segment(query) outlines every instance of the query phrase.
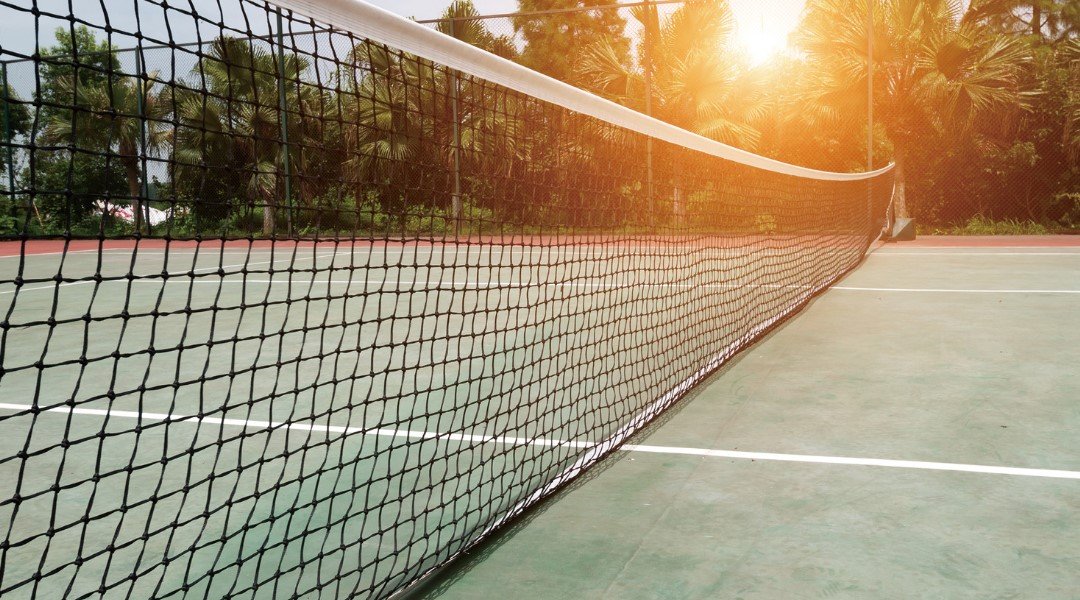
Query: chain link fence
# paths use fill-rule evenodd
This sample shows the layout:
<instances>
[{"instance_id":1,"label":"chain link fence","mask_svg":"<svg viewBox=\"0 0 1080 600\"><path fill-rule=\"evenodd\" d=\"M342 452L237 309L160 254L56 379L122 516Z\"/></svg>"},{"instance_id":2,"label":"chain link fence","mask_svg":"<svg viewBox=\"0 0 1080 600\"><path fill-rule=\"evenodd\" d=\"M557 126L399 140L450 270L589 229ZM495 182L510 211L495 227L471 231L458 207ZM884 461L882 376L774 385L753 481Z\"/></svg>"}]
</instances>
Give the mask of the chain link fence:
<instances>
[{"instance_id":1,"label":"chain link fence","mask_svg":"<svg viewBox=\"0 0 1080 600\"><path fill-rule=\"evenodd\" d=\"M830 56L813 39L814 20L804 6L783 48L757 61L740 31L747 28L730 14L716 16L718 3L664 0L616 5L600 0L555 3L522 1L518 14L479 15L469 2L453 2L442 19L423 22L430 27L559 79L720 141L788 162L827 170L858 171L867 169L867 101L857 67L851 74L853 91L825 120L823 108L812 103L826 93L815 88ZM892 77L885 3L851 0L851 9L878 10L874 40L883 49L874 59L873 167L902 159L907 213L918 221L922 233L1031 233L1080 231L1080 46L1075 30L1045 41L998 29L994 32L1023 46L995 85L1009 90L1012 99L961 124L943 119L949 105L919 107L922 117L932 121L913 133L902 101L891 96L887 80ZM19 203L14 192L28 176L29 157L22 143L31 127L43 127L35 118L41 105L39 73L33 60L19 58L2 62L0 91L13 101L3 102L3 172L0 183L10 215ZM156 76L168 81L189 78L213 41L212 34L182 53L159 51L147 44L137 50L135 39L109 39L119 71L152 85ZM145 150L144 186L152 197L155 181L168 179L165 161L157 161L152 143ZM311 46L313 55L329 39L312 32L284 31L292 38L286 47ZM252 45L267 53L277 51L273 21L263 23ZM952 85L979 84L978 64L962 63ZM283 193L288 196L303 193L286 164L281 170ZM796 4L774 0L777 10L798 11ZM71 24L55 23L63 31ZM289 109L279 113L287 121Z\"/></svg>"},{"instance_id":2,"label":"chain link fence","mask_svg":"<svg viewBox=\"0 0 1080 600\"><path fill-rule=\"evenodd\" d=\"M1049 44L1025 38L1011 76L992 84L1013 87L1015 101L982 114L962 127L941 117L949 107L923 107L931 118L939 118L920 138L906 143L905 164L907 213L916 219L922 233L953 234L1006 233L1064 233L1080 231L1080 111L1080 54L1075 31ZM468 2L453 3L441 19L423 21L426 25L577 86L645 111L646 94L629 80L635 75L644 80L649 57L645 49L648 10L655 10L657 36L678 36L686 26L678 13L695 2L635 3L619 6L598 2L548 3L570 8L526 11L513 15L478 15ZM806 115L816 109L806 101L816 95L809 74L822 66L804 45L812 44L805 3L776 3L775 11L804 9L786 40L788 47L759 62L747 52L745 36L715 49L731 105L752 103L752 111L736 105L726 117L741 118L750 135L718 137L727 143L793 163L830 170L855 171L866 169L866 98L850 100L842 107L847 113L826 128ZM896 114L896 102L887 89L893 55L884 20L890 17L883 2L853 3L852 9L877 10L874 41L882 47L875 63L873 104L879 119L874 125L873 166L878 167L897 159L896 130L903 129L906 116ZM968 63L955 81L978 85L976 66ZM599 76L596 53L603 46L611 73ZM668 77L673 62L659 59L653 69ZM694 124L681 123L659 109L655 115L695 130ZM696 131L715 138L717 132L698 126ZM747 24L730 22L735 30Z\"/></svg>"}]
</instances>

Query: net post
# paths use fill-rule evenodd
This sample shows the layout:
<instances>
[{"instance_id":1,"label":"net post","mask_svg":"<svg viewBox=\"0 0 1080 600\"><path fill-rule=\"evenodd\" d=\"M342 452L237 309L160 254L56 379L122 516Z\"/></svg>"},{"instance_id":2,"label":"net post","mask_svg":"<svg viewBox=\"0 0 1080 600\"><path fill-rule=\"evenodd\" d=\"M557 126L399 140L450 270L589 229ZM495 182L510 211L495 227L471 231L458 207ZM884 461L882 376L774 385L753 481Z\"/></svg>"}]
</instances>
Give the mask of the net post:
<instances>
[{"instance_id":1,"label":"net post","mask_svg":"<svg viewBox=\"0 0 1080 600\"><path fill-rule=\"evenodd\" d=\"M645 27L645 41L643 51L645 94L645 112L646 116L652 116L652 108L653 86L652 78L653 62L651 45L655 35L652 30L652 15L648 12L652 9L650 0L645 0L643 4L646 12ZM655 225L654 175L653 142L652 137L646 137L646 172L647 224L651 226Z\"/></svg>"},{"instance_id":2,"label":"net post","mask_svg":"<svg viewBox=\"0 0 1080 600\"><path fill-rule=\"evenodd\" d=\"M461 135L459 97L460 92L459 85L459 78L456 70L450 69L449 73L451 109L452 113L452 129L453 141L451 150L453 157L453 184L451 214L454 224L454 237L459 239L462 216L461 171ZM457 38L457 18L454 14L449 21L451 37Z\"/></svg>"},{"instance_id":3,"label":"net post","mask_svg":"<svg viewBox=\"0 0 1080 600\"><path fill-rule=\"evenodd\" d=\"M287 234L291 237L293 233L292 212L292 203L290 146L288 134L288 123L285 63L282 8L275 8L276 18L277 65L278 71L277 83L278 93L278 109L282 151L282 167L284 171L284 198ZM270 206L263 210L273 210Z\"/></svg>"},{"instance_id":4,"label":"net post","mask_svg":"<svg viewBox=\"0 0 1080 600\"><path fill-rule=\"evenodd\" d=\"M8 193L11 202L10 211L12 217L17 219L17 211L15 197L14 168L13 164L14 160L10 108L11 97L8 79L8 64L4 61L0 66L0 77L3 81L2 91L3 95L2 120L3 130L3 140L6 157L6 166L8 185Z\"/></svg>"}]
</instances>

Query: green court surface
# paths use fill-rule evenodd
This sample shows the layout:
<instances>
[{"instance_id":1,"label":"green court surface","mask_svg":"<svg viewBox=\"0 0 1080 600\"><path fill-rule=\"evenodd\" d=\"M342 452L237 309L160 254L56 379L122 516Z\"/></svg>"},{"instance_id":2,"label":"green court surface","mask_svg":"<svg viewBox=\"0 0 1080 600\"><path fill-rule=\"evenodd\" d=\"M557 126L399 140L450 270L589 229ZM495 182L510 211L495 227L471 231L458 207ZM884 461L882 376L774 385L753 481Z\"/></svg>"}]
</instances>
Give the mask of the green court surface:
<instances>
[{"instance_id":1,"label":"green court surface","mask_svg":"<svg viewBox=\"0 0 1080 600\"><path fill-rule=\"evenodd\" d=\"M635 365L649 355L699 365L709 357L678 354L686 335L738 341L739 328L718 318L688 329L678 317L648 327L644 316L688 299L719 314L787 306L814 290L771 280L752 266L767 252L807 274L853 257L838 246L683 249L608 247L324 247L106 250L0 258L3 280L13 280L20 259L26 274L46 278L0 289L0 306L10 322L0 412L0 456L25 458L0 462L0 479L20 501L5 506L8 580L30 582L10 597L59 597L107 588L107 597L274 595L346 596L345 590L392 586L436 564L438 556L401 574L402 539L458 536L514 509L515 501L497 491L541 487L617 426L603 395L615 386L611 355ZM1022 247L890 245L876 249L862 266L773 333L737 357L614 455L410 593L420 597L502 598L1076 597L1080 581L1080 381L1080 245L1057 238ZM617 337L596 325L614 305L623 317ZM619 348L588 344L588 335L618 340ZM723 259L724 271L696 268L704 259ZM648 389L669 390L681 380L657 380ZM585 431L592 414L608 425ZM571 357L557 352L561 343L577 348ZM424 492L400 502L404 489ZM661 379L639 368L636 377Z\"/></svg>"},{"instance_id":2,"label":"green court surface","mask_svg":"<svg viewBox=\"0 0 1080 600\"><path fill-rule=\"evenodd\" d=\"M585 476L415 591L422 598L674 598L1080 598L1080 245L1079 239L1024 240L1011 248L1007 238L988 245L976 240L937 248L933 239L878 248L860 268L794 318L726 366L655 424Z\"/></svg>"},{"instance_id":3,"label":"green court surface","mask_svg":"<svg viewBox=\"0 0 1080 600\"><path fill-rule=\"evenodd\" d=\"M746 324L722 318L725 313L777 315L816 290L786 283L784 269L762 270L763 255L815 282L858 258L854 246L736 239L730 247L622 243L554 246L280 245L166 247L151 241L142 247L29 252L0 258L0 308L6 319L0 415L0 480L10 490L1 512L5 580L21 584L10 596L91 597L101 588L107 597L256 596L271 586L275 595L345 594L353 588L383 595L446 558L447 550L401 566L435 540L464 540L516 509L522 497L575 467L586 449L616 434L627 406L645 406L685 381L676 371L657 373L643 365L705 365L707 347L685 350L688 335L733 347L746 336ZM687 305L716 315L713 319L689 319ZM609 402L614 388L623 404Z\"/></svg>"}]
</instances>

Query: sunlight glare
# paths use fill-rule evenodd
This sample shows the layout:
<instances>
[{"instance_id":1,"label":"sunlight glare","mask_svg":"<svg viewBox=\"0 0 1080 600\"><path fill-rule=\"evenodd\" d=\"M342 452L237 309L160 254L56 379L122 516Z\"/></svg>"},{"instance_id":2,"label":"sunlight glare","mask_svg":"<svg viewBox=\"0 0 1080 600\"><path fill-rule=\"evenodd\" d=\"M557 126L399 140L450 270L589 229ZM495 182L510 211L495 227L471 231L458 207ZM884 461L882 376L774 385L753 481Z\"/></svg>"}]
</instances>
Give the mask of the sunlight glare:
<instances>
[{"instance_id":1,"label":"sunlight glare","mask_svg":"<svg viewBox=\"0 0 1080 600\"><path fill-rule=\"evenodd\" d=\"M755 66L766 62L776 55L784 52L788 48L787 37L797 25L806 0L728 0L737 24L736 42L751 64Z\"/></svg>"},{"instance_id":2,"label":"sunlight glare","mask_svg":"<svg viewBox=\"0 0 1080 600\"><path fill-rule=\"evenodd\" d=\"M751 65L755 66L766 62L786 48L786 34L780 34L774 31L770 31L767 27L761 26L755 31L740 27L738 42L741 49L746 53Z\"/></svg>"}]
</instances>

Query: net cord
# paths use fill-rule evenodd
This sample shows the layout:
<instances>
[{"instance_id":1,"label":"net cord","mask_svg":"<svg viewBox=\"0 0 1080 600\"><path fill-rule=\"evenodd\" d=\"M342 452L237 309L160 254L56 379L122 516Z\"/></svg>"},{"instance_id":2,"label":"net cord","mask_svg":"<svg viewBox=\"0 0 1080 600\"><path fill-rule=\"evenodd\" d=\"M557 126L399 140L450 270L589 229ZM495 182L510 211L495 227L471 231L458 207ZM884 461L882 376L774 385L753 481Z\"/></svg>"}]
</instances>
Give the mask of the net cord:
<instances>
[{"instance_id":1,"label":"net cord","mask_svg":"<svg viewBox=\"0 0 1080 600\"><path fill-rule=\"evenodd\" d=\"M830 181L857 181L870 180L891 170L892 164L871 172L855 173L841 173L807 168L760 156L696 134L615 103L492 54L393 13L359 0L267 0L271 4L345 31L434 62L447 67L562 107L653 138L747 166L798 177Z\"/></svg>"}]
</instances>

